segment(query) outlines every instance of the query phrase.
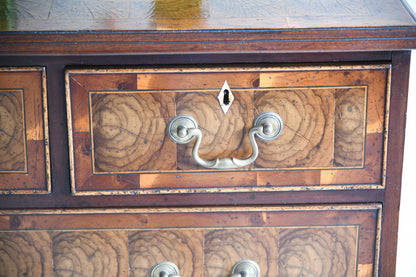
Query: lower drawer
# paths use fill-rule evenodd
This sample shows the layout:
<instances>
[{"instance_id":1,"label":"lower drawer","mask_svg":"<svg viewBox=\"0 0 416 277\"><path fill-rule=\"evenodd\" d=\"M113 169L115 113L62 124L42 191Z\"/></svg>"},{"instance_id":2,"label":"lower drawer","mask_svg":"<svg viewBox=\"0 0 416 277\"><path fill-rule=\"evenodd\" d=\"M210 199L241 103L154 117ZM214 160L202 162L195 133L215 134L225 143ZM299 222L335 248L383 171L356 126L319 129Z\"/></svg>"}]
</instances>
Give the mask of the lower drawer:
<instances>
[{"instance_id":1,"label":"lower drawer","mask_svg":"<svg viewBox=\"0 0 416 277\"><path fill-rule=\"evenodd\" d=\"M59 210L0 211L0 276L149 276L153 265L163 261L169 261L177 265L181 276L229 276L232 266L240 260L248 259L258 263L262 276L375 276L378 268L378 252L380 237L381 205L364 205L340 206L243 207L233 208L151 209Z\"/></svg>"}]
</instances>

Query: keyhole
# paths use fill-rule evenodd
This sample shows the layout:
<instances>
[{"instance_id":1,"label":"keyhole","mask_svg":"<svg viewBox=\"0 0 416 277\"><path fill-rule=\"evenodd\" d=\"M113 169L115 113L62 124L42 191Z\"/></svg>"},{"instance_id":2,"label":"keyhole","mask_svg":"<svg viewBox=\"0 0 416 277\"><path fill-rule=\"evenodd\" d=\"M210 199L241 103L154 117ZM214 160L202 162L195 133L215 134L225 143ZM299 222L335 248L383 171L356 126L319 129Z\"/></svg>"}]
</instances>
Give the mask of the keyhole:
<instances>
[{"instance_id":1,"label":"keyhole","mask_svg":"<svg viewBox=\"0 0 416 277\"><path fill-rule=\"evenodd\" d=\"M224 92L223 104L225 105L229 105L230 104L229 91L230 90L225 89Z\"/></svg>"}]
</instances>

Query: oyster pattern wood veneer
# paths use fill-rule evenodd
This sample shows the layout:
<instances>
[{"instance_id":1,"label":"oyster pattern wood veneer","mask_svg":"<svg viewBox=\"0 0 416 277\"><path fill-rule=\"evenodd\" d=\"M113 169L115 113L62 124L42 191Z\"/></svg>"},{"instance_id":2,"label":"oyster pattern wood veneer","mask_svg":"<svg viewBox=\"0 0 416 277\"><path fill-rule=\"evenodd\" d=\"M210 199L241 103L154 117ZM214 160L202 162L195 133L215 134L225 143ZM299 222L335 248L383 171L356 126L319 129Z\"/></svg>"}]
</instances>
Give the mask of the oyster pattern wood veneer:
<instances>
[{"instance_id":1,"label":"oyster pattern wood veneer","mask_svg":"<svg viewBox=\"0 0 416 277\"><path fill-rule=\"evenodd\" d=\"M24 115L23 90L0 90L0 173L9 172L18 172L23 173L27 171L26 151L25 122Z\"/></svg>"},{"instance_id":2,"label":"oyster pattern wood veneer","mask_svg":"<svg viewBox=\"0 0 416 277\"><path fill-rule=\"evenodd\" d=\"M36 212L4 211L0 214L0 276L98 276L149 276L151 268L156 264L163 261L170 261L178 266L181 276L206 277L218 277L229 276L231 268L236 262L245 259L251 259L259 265L263 276L312 276L331 277L336 276L357 277L370 277L378 254L378 244L377 229L380 223L380 207L376 205L347 206L307 206L292 208L273 207L261 208L166 209L157 211L151 210L103 210L89 211L71 210L54 212L41 210Z\"/></svg>"},{"instance_id":3,"label":"oyster pattern wood veneer","mask_svg":"<svg viewBox=\"0 0 416 277\"><path fill-rule=\"evenodd\" d=\"M199 183L210 170L199 166L192 157L193 141L187 144L176 144L166 136L166 127L170 119L179 114L187 114L195 119L203 136L198 155L203 159L230 158L247 159L253 150L247 135L256 115L265 112L274 112L280 115L284 125L282 134L275 141L257 141L260 154L255 162L243 168L232 170L222 170L226 179L236 179L236 173L245 175L244 180L254 180L255 186L266 190L270 187L327 184L349 184L353 183L382 185L385 95L387 88L388 66L381 65L374 67L331 67L313 70L309 67L292 70L277 67L259 71L249 68L209 69L192 69L177 71L172 69L146 70L83 71L69 71L67 93L69 116L70 141L73 145L74 180L73 191L111 190L116 187L122 190L141 190L151 194L153 189L189 189L207 186ZM235 100L224 115L217 98L225 79L228 83ZM306 174L303 185L293 180L284 182L288 174L296 175L299 170ZM212 182L209 187L233 187L226 182ZM192 172L193 176L189 181L185 175ZM239 182L239 187L245 187L244 182Z\"/></svg>"},{"instance_id":4,"label":"oyster pattern wood veneer","mask_svg":"<svg viewBox=\"0 0 416 277\"><path fill-rule=\"evenodd\" d=\"M46 77L46 69L38 67L23 67L19 68L9 67L0 67L0 193L15 194L20 194L47 193L51 191L49 151L49 140L47 106Z\"/></svg>"},{"instance_id":5,"label":"oyster pattern wood veneer","mask_svg":"<svg viewBox=\"0 0 416 277\"><path fill-rule=\"evenodd\" d=\"M173 152L168 158L166 153L165 132L167 120L172 113L172 108L169 108L169 103L173 103L173 96L168 94L144 93L114 93L110 94L106 93L91 93L91 123L92 127L94 172L128 172L154 170L170 170L174 169L175 161L175 156Z\"/></svg>"}]
</instances>

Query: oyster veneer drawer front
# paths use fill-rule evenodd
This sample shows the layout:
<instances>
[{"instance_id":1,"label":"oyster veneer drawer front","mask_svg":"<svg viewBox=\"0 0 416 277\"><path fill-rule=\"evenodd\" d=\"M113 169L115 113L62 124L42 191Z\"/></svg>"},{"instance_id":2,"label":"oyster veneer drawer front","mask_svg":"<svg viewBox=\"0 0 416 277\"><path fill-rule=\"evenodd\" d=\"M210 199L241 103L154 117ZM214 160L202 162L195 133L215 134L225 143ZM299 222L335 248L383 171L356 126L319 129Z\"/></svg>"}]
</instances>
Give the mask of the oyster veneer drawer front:
<instances>
[{"instance_id":1,"label":"oyster veneer drawer front","mask_svg":"<svg viewBox=\"0 0 416 277\"><path fill-rule=\"evenodd\" d=\"M251 208L247 207L231 208L158 209L54 210L0 211L0 244L2 248L0 275L10 276L65 276L149 276L153 266L160 262L169 261L178 266L180 276L229 276L232 266L242 260L250 259L259 265L260 276L357 276L364 277L375 276L378 268L381 210L380 205L367 204L347 206L298 206Z\"/></svg>"},{"instance_id":2,"label":"oyster veneer drawer front","mask_svg":"<svg viewBox=\"0 0 416 277\"><path fill-rule=\"evenodd\" d=\"M115 194L253 191L320 189L379 188L384 186L385 148L387 136L384 132L389 100L390 65L374 65L247 68L114 69L100 70L82 69L66 70L67 98L72 188L74 193L85 194L106 193ZM257 116L266 113L278 114L281 133L275 140L263 141L256 136L254 144L250 139L250 133ZM191 116L193 124L181 136L188 136L192 130L198 129L200 146L195 145L196 138L191 137L187 143L177 143L168 136L171 120L178 115ZM247 162L258 145L258 154L253 161L231 168L206 168L203 163L212 164L225 162L229 165L237 159ZM180 131L174 124L173 132L178 135Z\"/></svg>"},{"instance_id":3,"label":"oyster veneer drawer front","mask_svg":"<svg viewBox=\"0 0 416 277\"><path fill-rule=\"evenodd\" d=\"M0 68L0 194L24 193L28 194L39 193L47 193L51 191L49 152L48 125L46 83L46 73L45 68L35 67L14 67Z\"/></svg>"}]
</instances>

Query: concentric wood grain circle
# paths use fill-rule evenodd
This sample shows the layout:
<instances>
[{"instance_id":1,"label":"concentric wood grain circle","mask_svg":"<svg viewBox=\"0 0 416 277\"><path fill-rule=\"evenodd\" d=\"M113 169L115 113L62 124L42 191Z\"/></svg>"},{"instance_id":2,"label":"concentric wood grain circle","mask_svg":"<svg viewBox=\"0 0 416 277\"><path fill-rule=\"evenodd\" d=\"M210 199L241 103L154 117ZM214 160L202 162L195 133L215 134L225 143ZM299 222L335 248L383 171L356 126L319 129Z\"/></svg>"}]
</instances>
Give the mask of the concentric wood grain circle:
<instances>
[{"instance_id":1,"label":"concentric wood grain circle","mask_svg":"<svg viewBox=\"0 0 416 277\"><path fill-rule=\"evenodd\" d=\"M359 88L355 89L348 89L338 90L336 94L335 117L335 142L334 161L337 166L362 166L364 158L364 132L366 119L365 102L366 100L364 88Z\"/></svg>"},{"instance_id":2,"label":"concentric wood grain circle","mask_svg":"<svg viewBox=\"0 0 416 277\"><path fill-rule=\"evenodd\" d=\"M232 266L239 261L247 259L254 261L259 265L262 276L270 276L271 272L276 272L276 260L272 257L277 257L278 237L276 229L270 228L261 230L255 229L235 229L217 230L209 232L205 235L205 248L204 252L205 266L205 276L216 277L229 276Z\"/></svg>"},{"instance_id":3,"label":"concentric wood grain circle","mask_svg":"<svg viewBox=\"0 0 416 277\"><path fill-rule=\"evenodd\" d=\"M25 135L24 120L23 95L23 91L19 90L11 91L4 91L0 90L0 172L15 171L26 171Z\"/></svg>"},{"instance_id":4,"label":"concentric wood grain circle","mask_svg":"<svg viewBox=\"0 0 416 277\"><path fill-rule=\"evenodd\" d=\"M256 162L256 166L263 167L275 167L284 168L308 166L326 166L330 165L332 158L331 152L332 148L332 133L329 129L328 119L331 103L331 94L327 91L320 89L298 88L300 89L272 90L257 91L255 94L255 103L256 113L269 112L275 112L282 118L284 126L282 134L276 140L265 142L259 141L260 154Z\"/></svg>"},{"instance_id":5,"label":"concentric wood grain circle","mask_svg":"<svg viewBox=\"0 0 416 277\"><path fill-rule=\"evenodd\" d=\"M192 116L197 122L203 136L199 152L200 156L205 159L210 160L217 158L234 157L242 159L248 157L252 152L248 137L248 131L251 127L253 116L248 114L247 107L251 106L249 103L252 98L248 93L238 93L238 91L233 91L235 99L227 113L228 114L224 114L217 99L218 91L213 92L200 92L178 93L177 102L177 114L186 114ZM191 151L194 143L183 146L178 146L182 151L178 152L183 156L178 156L180 163L181 169L191 169L196 167L195 162L193 161Z\"/></svg>"},{"instance_id":6,"label":"concentric wood grain circle","mask_svg":"<svg viewBox=\"0 0 416 277\"><path fill-rule=\"evenodd\" d=\"M355 227L330 227L326 228L291 228L283 229L280 233L278 261L279 261L278 270L278 276L319 276L323 277L344 276L355 276L356 263L357 259L357 231Z\"/></svg>"},{"instance_id":7,"label":"concentric wood grain circle","mask_svg":"<svg viewBox=\"0 0 416 277\"><path fill-rule=\"evenodd\" d=\"M129 172L150 169L157 169L158 158L165 139L165 131L167 118L165 108L162 106L160 96L148 93L137 93L133 94L121 93L107 94L91 94L92 108L92 125L94 149L94 167L96 172Z\"/></svg>"},{"instance_id":8,"label":"concentric wood grain circle","mask_svg":"<svg viewBox=\"0 0 416 277\"><path fill-rule=\"evenodd\" d=\"M128 271L127 231L82 231L78 232L74 232L56 232L53 237L53 263L55 276L94 276L98 277L109 276L126 276Z\"/></svg>"},{"instance_id":9,"label":"concentric wood grain circle","mask_svg":"<svg viewBox=\"0 0 416 277\"><path fill-rule=\"evenodd\" d=\"M52 276L52 269L50 261L52 260L51 247L51 242L50 237L47 232L0 232L0 276L17 277L25 276L32 277Z\"/></svg>"},{"instance_id":10,"label":"concentric wood grain circle","mask_svg":"<svg viewBox=\"0 0 416 277\"><path fill-rule=\"evenodd\" d=\"M153 266L161 262L166 261L174 263L179 269L181 276L195 276L202 277L202 258L203 252L202 248L203 244L202 239L202 235L200 231L183 230L179 231L171 230L161 230L157 231L134 231L129 234L129 260L131 276L150 276L150 272Z\"/></svg>"}]
</instances>

